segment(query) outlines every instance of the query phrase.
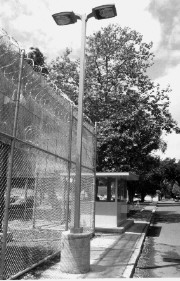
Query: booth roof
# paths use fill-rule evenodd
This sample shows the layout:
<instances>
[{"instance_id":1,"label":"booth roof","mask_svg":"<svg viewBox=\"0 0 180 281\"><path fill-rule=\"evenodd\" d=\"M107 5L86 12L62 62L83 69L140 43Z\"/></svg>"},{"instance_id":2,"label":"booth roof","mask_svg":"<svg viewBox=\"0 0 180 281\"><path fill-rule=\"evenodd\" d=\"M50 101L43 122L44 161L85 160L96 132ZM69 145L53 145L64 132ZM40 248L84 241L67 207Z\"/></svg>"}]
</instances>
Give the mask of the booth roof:
<instances>
[{"instance_id":1,"label":"booth roof","mask_svg":"<svg viewBox=\"0 0 180 281\"><path fill-rule=\"evenodd\" d=\"M139 176L134 173L130 172L97 172L96 175L96 177L109 177L122 178L127 180L136 181L139 179Z\"/></svg>"}]
</instances>

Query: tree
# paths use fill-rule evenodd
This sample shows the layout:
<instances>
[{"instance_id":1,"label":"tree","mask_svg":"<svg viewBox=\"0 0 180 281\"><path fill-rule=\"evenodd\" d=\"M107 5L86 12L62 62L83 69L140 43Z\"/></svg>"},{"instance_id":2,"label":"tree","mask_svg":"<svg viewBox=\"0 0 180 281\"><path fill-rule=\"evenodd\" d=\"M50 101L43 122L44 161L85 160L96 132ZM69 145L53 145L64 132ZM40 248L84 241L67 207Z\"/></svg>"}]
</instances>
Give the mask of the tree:
<instances>
[{"instance_id":1,"label":"tree","mask_svg":"<svg viewBox=\"0 0 180 281\"><path fill-rule=\"evenodd\" d=\"M155 85L146 74L146 69L152 65L153 55L150 51L152 43L147 44L142 42L142 36L138 33L127 28L123 29L117 25L111 25L88 37L87 72L86 88L87 90L85 99L86 103L86 113L91 118L100 122L99 130L100 134L100 140L98 146L98 170L127 170L132 169L138 172L144 169L144 165L146 162L146 157L154 150L165 147L161 139L161 135L163 131L169 133L174 129L179 132L175 122L172 118L168 110L169 106L169 99L167 94L171 91L169 87L165 89L161 90L159 85ZM127 89L136 85L137 91ZM92 110L93 104L98 109Z\"/></svg>"},{"instance_id":2,"label":"tree","mask_svg":"<svg viewBox=\"0 0 180 281\"><path fill-rule=\"evenodd\" d=\"M145 166L152 151L159 149L165 150L166 145L161 138L162 132L169 133L173 131L180 132L179 128L169 112L169 99L168 95L171 91L169 86L165 89L161 89L159 84L153 83L146 73L147 69L153 64L154 55L151 53L152 43L147 44L143 42L141 34L129 28L122 28L118 25L110 25L97 32L87 38L86 67L86 75L84 99L84 113L93 121L99 122L98 129L97 162L97 171L123 171L132 170L143 175L142 171L147 170ZM78 82L78 73L79 67L78 60L74 61L70 59L70 52L66 52L60 59L58 59L50 65L50 79L77 104ZM136 91L131 87L136 87Z\"/></svg>"},{"instance_id":3,"label":"tree","mask_svg":"<svg viewBox=\"0 0 180 281\"><path fill-rule=\"evenodd\" d=\"M156 190L160 190L162 195L170 197L173 196L173 192L172 192L174 184L176 183L180 183L180 163L175 161L177 160L175 158L167 158L163 160L161 160L157 158L157 163L148 170L150 171L145 172L145 174L143 178L143 180L145 184L144 186L146 186L146 184L150 186L150 189L145 188L145 191L149 194L154 195Z\"/></svg>"},{"instance_id":4,"label":"tree","mask_svg":"<svg viewBox=\"0 0 180 281\"><path fill-rule=\"evenodd\" d=\"M175 158L171 159L172 158L166 158L160 162L160 165L158 169L159 174L161 178L160 183L161 189L163 192L165 196L174 196L172 191L175 183L179 183L180 185L180 160L178 163Z\"/></svg>"},{"instance_id":5,"label":"tree","mask_svg":"<svg viewBox=\"0 0 180 281\"><path fill-rule=\"evenodd\" d=\"M172 194L173 192L174 196L176 196L180 197L180 187L178 183L176 182L175 182L172 189Z\"/></svg>"},{"instance_id":6,"label":"tree","mask_svg":"<svg viewBox=\"0 0 180 281\"><path fill-rule=\"evenodd\" d=\"M138 182L137 183L137 192L141 194L141 201L144 202L144 199L146 195L150 195L153 196L156 194L156 190L160 187L159 186L161 180L161 176L159 173L160 158L150 155L149 154L146 158L146 159L144 162L144 168L140 170L139 171L139 176L140 178Z\"/></svg>"},{"instance_id":7,"label":"tree","mask_svg":"<svg viewBox=\"0 0 180 281\"><path fill-rule=\"evenodd\" d=\"M40 72L44 75L46 75L48 74L48 70L45 64L45 58L41 51L40 52L39 48L35 47L30 47L29 50L28 50L26 55L27 61L33 68L36 72Z\"/></svg>"},{"instance_id":8,"label":"tree","mask_svg":"<svg viewBox=\"0 0 180 281\"><path fill-rule=\"evenodd\" d=\"M48 67L49 69L49 73L48 80L49 84L54 85L64 93L73 101L74 101L76 105L78 101L79 83L79 71L78 73L79 65L79 61L77 60L74 61L70 59L70 55L72 51L68 48L67 47L64 53L61 57L57 57L56 60L52 60Z\"/></svg>"}]
</instances>

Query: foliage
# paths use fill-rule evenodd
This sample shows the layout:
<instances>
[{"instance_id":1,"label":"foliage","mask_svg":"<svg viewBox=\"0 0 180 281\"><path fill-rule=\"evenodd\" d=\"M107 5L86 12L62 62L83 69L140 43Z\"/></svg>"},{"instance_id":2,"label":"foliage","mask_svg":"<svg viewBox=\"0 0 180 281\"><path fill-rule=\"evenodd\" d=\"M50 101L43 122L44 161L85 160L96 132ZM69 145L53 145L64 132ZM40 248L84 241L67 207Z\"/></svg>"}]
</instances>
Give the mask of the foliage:
<instances>
[{"instance_id":1,"label":"foliage","mask_svg":"<svg viewBox=\"0 0 180 281\"><path fill-rule=\"evenodd\" d=\"M48 70L46 66L45 65L45 58L41 51L40 52L39 48L34 47L30 47L26 55L27 61L31 66L32 64L33 69L37 72L41 72L42 74L46 75L48 74Z\"/></svg>"},{"instance_id":2,"label":"foliage","mask_svg":"<svg viewBox=\"0 0 180 281\"><path fill-rule=\"evenodd\" d=\"M147 156L146 158L146 162L144 162L144 170L140 170L140 179L135 185L135 186L134 193L136 192L141 194L141 201L144 201L144 197L148 194L153 196L157 193L158 189L162 196L169 197L174 197L173 190L174 185L179 185L180 181L180 161L176 163L176 159L167 158L163 160L162 161L159 157ZM131 189L134 184L133 182L131 187Z\"/></svg>"},{"instance_id":3,"label":"foliage","mask_svg":"<svg viewBox=\"0 0 180 281\"><path fill-rule=\"evenodd\" d=\"M171 159L172 158L167 158L163 160L162 160L160 164L159 171L160 177L161 175L161 180L160 185L165 195L172 195L173 197L172 188L173 190L173 185L176 183L180 184L180 161L176 162L176 160L175 158Z\"/></svg>"},{"instance_id":4,"label":"foliage","mask_svg":"<svg viewBox=\"0 0 180 281\"><path fill-rule=\"evenodd\" d=\"M152 65L154 56L151 51L152 43L144 43L142 35L135 31L128 28L122 28L118 25L110 25L97 32L87 38L86 67L86 74L84 100L84 112L93 122L98 121L97 168L98 171L126 171L131 170L137 172L145 180L145 175L149 170L149 166L148 162L151 157L151 152L158 149L165 150L166 145L161 138L162 132L169 133L173 131L180 132L179 128L169 112L169 94L171 90L169 86L165 89L161 89L160 85L151 81L146 72L148 68ZM72 99L77 104L78 86L79 61L70 59L70 51L68 48L64 55L51 63L49 67L49 79L54 83Z\"/></svg>"},{"instance_id":5,"label":"foliage","mask_svg":"<svg viewBox=\"0 0 180 281\"><path fill-rule=\"evenodd\" d=\"M157 188L160 181L160 177L157 171L160 164L160 158L158 157L153 157L152 155L148 155L144 161L144 168L141 168L141 170L139 170L139 180L136 185L136 192L141 194L141 201L144 201L144 197L147 195L155 196Z\"/></svg>"},{"instance_id":6,"label":"foliage","mask_svg":"<svg viewBox=\"0 0 180 281\"><path fill-rule=\"evenodd\" d=\"M176 163L176 159L167 158L163 160L161 160L157 158L157 162L152 169L149 169L149 172L145 172L145 174L142 181L140 182L144 182L146 183L144 193L150 194L153 195L157 189L160 190L163 195L168 196L166 195L171 196L172 194L173 185L176 183L180 183L180 161ZM149 186L149 189L146 187Z\"/></svg>"},{"instance_id":7,"label":"foliage","mask_svg":"<svg viewBox=\"0 0 180 281\"><path fill-rule=\"evenodd\" d=\"M180 196L180 187L177 182L175 182L172 189L172 193L176 196Z\"/></svg>"},{"instance_id":8,"label":"foliage","mask_svg":"<svg viewBox=\"0 0 180 281\"><path fill-rule=\"evenodd\" d=\"M173 184L177 179L178 181L180 180L179 169L179 162L177 163L175 158L171 159L172 158L167 158L163 160L162 160L160 164L159 170L161 175L163 179L164 180L165 180L172 183Z\"/></svg>"},{"instance_id":9,"label":"foliage","mask_svg":"<svg viewBox=\"0 0 180 281\"><path fill-rule=\"evenodd\" d=\"M55 61L53 60L48 67L49 68L49 72L48 81L49 83L54 85L54 84L73 101L74 101L76 105L78 100L79 78L79 74L78 72L79 64L78 60L74 61L70 59L71 50L67 48L66 49L64 53L61 57L57 57Z\"/></svg>"},{"instance_id":10,"label":"foliage","mask_svg":"<svg viewBox=\"0 0 180 281\"><path fill-rule=\"evenodd\" d=\"M146 69L152 65L153 55L150 51L152 43L147 44L142 42L142 36L138 33L127 28L123 29L117 25L111 25L88 37L87 72L85 103L85 112L90 118L99 122L98 164L98 169L111 171L134 170L138 172L144 170L146 162L146 157L154 150L165 147L161 139L162 130L168 133L174 129L178 132L179 130L176 125L169 112L169 99L168 94L171 88L161 90L160 86L153 83L146 74ZM137 91L130 90L131 86L136 86Z\"/></svg>"}]
</instances>

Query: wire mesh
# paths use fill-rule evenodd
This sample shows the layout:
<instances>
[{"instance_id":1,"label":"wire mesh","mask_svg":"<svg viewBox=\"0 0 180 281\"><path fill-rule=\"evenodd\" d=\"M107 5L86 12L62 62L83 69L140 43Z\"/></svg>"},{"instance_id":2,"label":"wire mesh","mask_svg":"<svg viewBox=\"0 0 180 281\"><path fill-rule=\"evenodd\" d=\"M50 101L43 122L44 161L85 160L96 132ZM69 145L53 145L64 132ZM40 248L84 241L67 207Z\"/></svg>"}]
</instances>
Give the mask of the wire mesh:
<instances>
[{"instance_id":1,"label":"wire mesh","mask_svg":"<svg viewBox=\"0 0 180 281\"><path fill-rule=\"evenodd\" d=\"M80 205L80 224L83 229L84 232L92 232L93 223L94 215L94 174L91 170L83 168L82 170L81 183Z\"/></svg>"},{"instance_id":2,"label":"wire mesh","mask_svg":"<svg viewBox=\"0 0 180 281\"><path fill-rule=\"evenodd\" d=\"M72 112L72 103L61 93L49 86L41 74L34 71L31 65L24 59L23 64L19 102L17 93L19 84L20 58L21 50L17 42L4 31L0 29L0 188L0 230L1 246L5 244L5 256L0 246L1 254L0 258L4 260L4 267L1 266L1 277L6 279L36 264L45 258L61 250L61 233L67 228L73 227L74 221L75 166L76 150L77 118L77 108L73 106L74 110ZM93 125L86 121L83 125L82 162L81 216L80 222L86 232L93 232L94 200L94 152L95 138ZM12 150L12 141L14 144L12 174L8 172L11 168L9 161ZM15 109L18 101L17 130L14 136ZM10 179L11 186L9 199L7 185L8 175L12 175ZM6 206L8 206L8 222L5 221ZM4 230L7 223L7 236Z\"/></svg>"}]
</instances>

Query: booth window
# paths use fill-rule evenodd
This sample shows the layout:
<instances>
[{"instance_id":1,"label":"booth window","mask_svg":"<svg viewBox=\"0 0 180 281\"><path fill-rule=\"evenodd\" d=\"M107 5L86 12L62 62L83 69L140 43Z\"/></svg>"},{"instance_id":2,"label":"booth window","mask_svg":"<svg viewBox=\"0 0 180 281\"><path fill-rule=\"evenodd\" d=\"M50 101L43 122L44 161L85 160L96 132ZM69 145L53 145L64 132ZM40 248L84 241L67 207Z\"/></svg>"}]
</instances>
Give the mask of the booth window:
<instances>
[{"instance_id":1,"label":"booth window","mask_svg":"<svg viewBox=\"0 0 180 281\"><path fill-rule=\"evenodd\" d=\"M127 196L127 190L126 181L125 181L121 179L119 179L118 182L118 190L117 195L118 199L116 200L121 201L126 200Z\"/></svg>"},{"instance_id":2,"label":"booth window","mask_svg":"<svg viewBox=\"0 0 180 281\"><path fill-rule=\"evenodd\" d=\"M106 178L97 178L96 183L96 201L102 201L111 202L115 201L115 179L113 178L109 178L110 177Z\"/></svg>"}]
</instances>

